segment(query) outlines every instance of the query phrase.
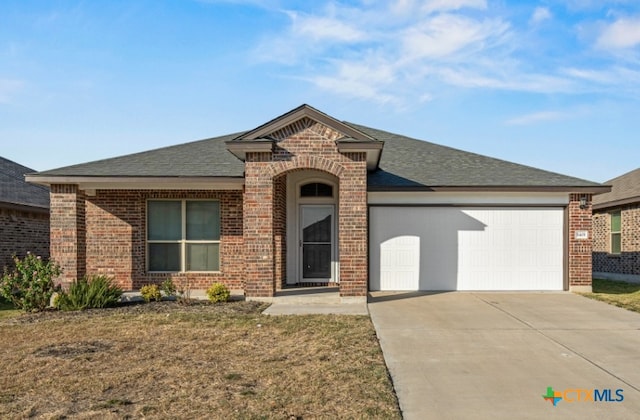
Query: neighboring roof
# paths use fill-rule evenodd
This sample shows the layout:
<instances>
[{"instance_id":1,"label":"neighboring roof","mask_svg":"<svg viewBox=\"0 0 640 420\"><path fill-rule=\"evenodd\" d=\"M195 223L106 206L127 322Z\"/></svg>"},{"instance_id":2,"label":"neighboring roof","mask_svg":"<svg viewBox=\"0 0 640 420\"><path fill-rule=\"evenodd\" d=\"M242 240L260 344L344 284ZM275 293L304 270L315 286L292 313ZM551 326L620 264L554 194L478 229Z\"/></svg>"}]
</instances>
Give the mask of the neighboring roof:
<instances>
[{"instance_id":1,"label":"neighboring roof","mask_svg":"<svg viewBox=\"0 0 640 420\"><path fill-rule=\"evenodd\" d=\"M377 170L370 172L368 178L368 190L429 190L441 188L553 189L595 191L608 191L608 187L588 181L459 150L347 122L338 122L306 104L253 130L109 159L40 172L29 176L31 182L49 183L62 177L87 177L116 179L129 177L168 178L210 177L240 178L244 177L244 163L228 150L229 145L240 143L255 136L260 137L270 130L280 128L283 124L295 122L291 120L292 115L319 118L352 134L357 135L356 141L348 136L336 141L340 147L353 149L352 142L357 143L354 147L364 144L383 146Z\"/></svg>"},{"instance_id":2,"label":"neighboring roof","mask_svg":"<svg viewBox=\"0 0 640 420\"><path fill-rule=\"evenodd\" d=\"M49 189L43 186L31 184L26 182L24 176L25 174L34 172L34 170L7 159L0 157L0 203L22 206L34 207L48 209L49 207Z\"/></svg>"},{"instance_id":3,"label":"neighboring roof","mask_svg":"<svg viewBox=\"0 0 640 420\"><path fill-rule=\"evenodd\" d=\"M593 201L593 208L596 209L611 207L640 202L640 168L634 170L605 182L605 184L610 185L612 188L610 192L594 196Z\"/></svg>"}]
</instances>

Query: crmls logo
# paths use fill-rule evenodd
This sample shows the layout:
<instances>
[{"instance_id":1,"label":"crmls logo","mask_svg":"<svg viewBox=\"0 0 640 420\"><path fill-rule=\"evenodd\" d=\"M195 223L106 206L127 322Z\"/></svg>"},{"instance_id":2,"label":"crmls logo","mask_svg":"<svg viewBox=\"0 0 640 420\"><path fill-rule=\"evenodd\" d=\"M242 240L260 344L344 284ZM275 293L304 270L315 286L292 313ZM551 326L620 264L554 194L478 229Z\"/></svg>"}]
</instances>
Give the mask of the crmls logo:
<instances>
[{"instance_id":1,"label":"crmls logo","mask_svg":"<svg viewBox=\"0 0 640 420\"><path fill-rule=\"evenodd\" d=\"M542 395L543 398L556 406L559 401L564 401L568 403L579 402L622 402L624 398L622 389L618 389L614 391L610 389L604 389L600 390L596 389L566 389L563 391L554 391L553 387L547 387L547 391L545 395Z\"/></svg>"}]
</instances>

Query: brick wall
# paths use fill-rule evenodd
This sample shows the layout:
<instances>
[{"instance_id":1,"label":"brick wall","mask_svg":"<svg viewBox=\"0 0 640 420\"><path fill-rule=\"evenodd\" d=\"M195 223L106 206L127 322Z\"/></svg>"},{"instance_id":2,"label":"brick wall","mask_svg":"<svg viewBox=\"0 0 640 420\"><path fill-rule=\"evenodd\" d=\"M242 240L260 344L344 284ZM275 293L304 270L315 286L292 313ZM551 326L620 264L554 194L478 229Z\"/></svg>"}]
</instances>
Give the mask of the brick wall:
<instances>
[{"instance_id":1,"label":"brick wall","mask_svg":"<svg viewBox=\"0 0 640 420\"><path fill-rule=\"evenodd\" d=\"M45 258L49 258L50 254L49 247L49 216L48 212L32 212L25 210L21 210L4 208L0 208L0 275L3 271L3 267L7 267L11 269L14 265L12 257L15 255L23 259L28 251L35 255Z\"/></svg>"},{"instance_id":2,"label":"brick wall","mask_svg":"<svg viewBox=\"0 0 640 420\"><path fill-rule=\"evenodd\" d=\"M50 251L51 257L63 270L58 282L66 286L72 281L85 275L86 271L86 251L85 204L85 198L83 192L78 190L76 185L61 185L53 184L50 190Z\"/></svg>"},{"instance_id":3,"label":"brick wall","mask_svg":"<svg viewBox=\"0 0 640 420\"><path fill-rule=\"evenodd\" d=\"M272 153L247 153L245 168L245 193L244 198L245 220L245 250L247 282L247 296L258 297L272 296L276 288L282 281L275 273L277 251L274 247L273 237L277 232L278 220L276 207L282 203L284 191L274 186L279 177L292 171L314 169L336 176L339 182L338 226L339 236L340 290L341 296L367 296L367 220L366 191L366 162L364 153L354 153L340 154L334 141L342 135L327 127L308 119L302 119L270 135L280 140Z\"/></svg>"},{"instance_id":4,"label":"brick wall","mask_svg":"<svg viewBox=\"0 0 640 420\"><path fill-rule=\"evenodd\" d=\"M274 180L274 203L273 212L274 226L273 224L274 232L273 236L274 244L274 273L276 285L276 290L281 290L286 283L286 238L287 234L286 227L286 219L287 215L286 208L286 185L287 178L285 173Z\"/></svg>"},{"instance_id":5,"label":"brick wall","mask_svg":"<svg viewBox=\"0 0 640 420\"><path fill-rule=\"evenodd\" d=\"M585 209L580 209L580 197L585 194L570 194L570 200L568 208L569 218L569 237L568 241L569 249L568 253L569 255L568 267L569 271L569 285L570 289L578 290L590 288L592 283L592 251L593 243L591 195L587 195L587 205ZM588 239L576 239L575 234L578 230L587 232Z\"/></svg>"},{"instance_id":6,"label":"brick wall","mask_svg":"<svg viewBox=\"0 0 640 420\"><path fill-rule=\"evenodd\" d=\"M597 211L593 216L594 239L593 260L593 271L599 273L611 273L636 276L640 275L640 205L636 204L619 208ZM621 212L621 253L616 255L610 253L611 246L610 225L610 212L615 211Z\"/></svg>"},{"instance_id":7,"label":"brick wall","mask_svg":"<svg viewBox=\"0 0 640 420\"><path fill-rule=\"evenodd\" d=\"M170 277L178 284L183 284L188 281L193 289L203 289L215 282L222 282L232 289L242 289L244 285L242 225L242 193L238 191L165 191L143 190L97 190L95 196L81 196L81 200L76 203L77 208L86 209L86 223L82 217L82 223L76 243L83 243L86 258L77 265L85 265L87 274L106 274L115 278L117 284L126 290L137 289L146 284L154 283L158 284ZM148 199L216 199L220 201L221 222L220 273L146 273L146 203ZM65 271L65 280L69 281L75 279L68 272L77 273L72 260L74 255L72 235L69 231L73 217L64 218L57 216L55 225L52 220L52 250L56 248L56 253ZM55 204L59 207L63 202L63 197L67 202L66 211L70 214L75 213L70 207L73 200L67 196L56 196ZM65 229L64 235L58 232ZM52 209L54 201L52 192ZM56 206L56 212L60 212Z\"/></svg>"}]
</instances>

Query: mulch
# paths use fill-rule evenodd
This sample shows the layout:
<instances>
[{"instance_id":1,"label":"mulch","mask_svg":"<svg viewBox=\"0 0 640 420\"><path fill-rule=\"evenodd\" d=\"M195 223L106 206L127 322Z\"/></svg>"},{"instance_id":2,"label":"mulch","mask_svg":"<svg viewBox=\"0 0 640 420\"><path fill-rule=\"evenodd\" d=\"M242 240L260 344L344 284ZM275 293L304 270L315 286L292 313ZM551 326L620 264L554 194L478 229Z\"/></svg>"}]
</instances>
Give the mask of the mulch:
<instances>
[{"instance_id":1,"label":"mulch","mask_svg":"<svg viewBox=\"0 0 640 420\"><path fill-rule=\"evenodd\" d=\"M114 307L94 309L88 309L80 311L65 311L50 309L41 312L23 313L18 316L1 321L1 323L15 325L36 323L54 320L64 320L83 319L96 317L123 316L134 316L146 314L167 314L171 313L237 315L244 314L248 315L261 313L269 305L261 302L243 301L233 301L222 303L212 303L208 301L193 300L189 303L167 300L158 302L123 302Z\"/></svg>"}]
</instances>

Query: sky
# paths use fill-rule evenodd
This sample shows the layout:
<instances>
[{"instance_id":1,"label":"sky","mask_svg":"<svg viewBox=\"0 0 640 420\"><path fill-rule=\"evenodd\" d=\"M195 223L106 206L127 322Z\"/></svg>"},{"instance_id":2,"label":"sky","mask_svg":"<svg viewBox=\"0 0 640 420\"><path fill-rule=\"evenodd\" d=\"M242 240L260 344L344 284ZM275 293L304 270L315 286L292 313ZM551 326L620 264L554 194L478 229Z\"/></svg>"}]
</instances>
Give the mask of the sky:
<instances>
[{"instance_id":1,"label":"sky","mask_svg":"<svg viewBox=\"0 0 640 420\"><path fill-rule=\"evenodd\" d=\"M601 183L640 166L640 4L637 0L552 0L540 1L446 0L337 1L241 0L1 0L0 5L0 156L40 171L252 129L305 103L338 119Z\"/></svg>"}]
</instances>

